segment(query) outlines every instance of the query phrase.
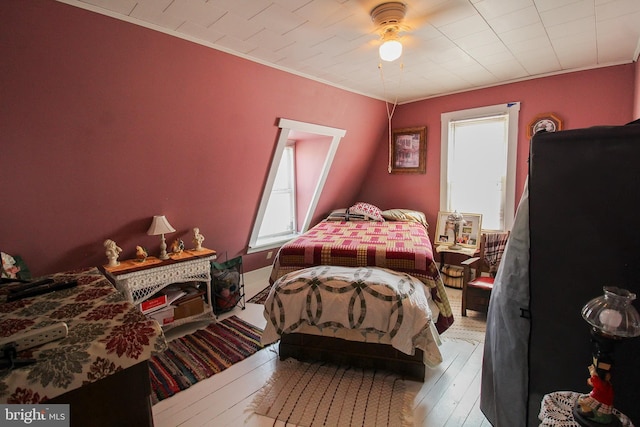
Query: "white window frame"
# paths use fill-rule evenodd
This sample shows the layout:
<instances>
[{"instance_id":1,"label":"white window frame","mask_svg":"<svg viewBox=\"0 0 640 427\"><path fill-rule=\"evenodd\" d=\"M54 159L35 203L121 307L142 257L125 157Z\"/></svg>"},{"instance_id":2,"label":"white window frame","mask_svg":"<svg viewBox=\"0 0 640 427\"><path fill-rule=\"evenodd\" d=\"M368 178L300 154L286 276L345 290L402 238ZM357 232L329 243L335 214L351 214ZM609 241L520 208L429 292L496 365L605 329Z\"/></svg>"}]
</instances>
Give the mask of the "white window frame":
<instances>
[{"instance_id":1,"label":"white window frame","mask_svg":"<svg viewBox=\"0 0 640 427\"><path fill-rule=\"evenodd\" d=\"M515 195L518 139L518 126L520 103L515 101L508 103L443 113L441 115L441 166L440 189L440 210L448 211L447 203L449 190L448 185L449 148L451 143L449 139L449 125L451 121L475 119L503 114L508 115L508 130L507 163L505 197L504 206L504 221L505 231L512 229L515 213ZM479 172L482 166L479 165Z\"/></svg>"},{"instance_id":2,"label":"white window frame","mask_svg":"<svg viewBox=\"0 0 640 427\"><path fill-rule=\"evenodd\" d=\"M278 247L308 230L311 220L313 216L341 138L346 134L346 130L280 118L278 124L280 131L269 174L267 178L251 236L247 253L253 253ZM331 137L331 143L323 162L323 166L310 202L306 212L304 220L300 223L299 230L289 235L266 240L259 239L259 233L269 199L284 149L291 138L290 135L296 132L301 132Z\"/></svg>"},{"instance_id":3,"label":"white window frame","mask_svg":"<svg viewBox=\"0 0 640 427\"><path fill-rule=\"evenodd\" d=\"M295 141L289 141L283 150L281 160L287 154L290 158L290 167L288 181L290 186L282 188L272 188L271 196L278 194L287 194L290 207L288 214L290 220L288 229L277 231L279 232L267 235L260 233L258 237L258 241L269 241L283 237L291 236L297 228L296 201L296 197L295 176L296 172L295 155ZM268 204L265 210L265 217L268 209ZM278 166L278 171L276 177L280 171Z\"/></svg>"}]
</instances>

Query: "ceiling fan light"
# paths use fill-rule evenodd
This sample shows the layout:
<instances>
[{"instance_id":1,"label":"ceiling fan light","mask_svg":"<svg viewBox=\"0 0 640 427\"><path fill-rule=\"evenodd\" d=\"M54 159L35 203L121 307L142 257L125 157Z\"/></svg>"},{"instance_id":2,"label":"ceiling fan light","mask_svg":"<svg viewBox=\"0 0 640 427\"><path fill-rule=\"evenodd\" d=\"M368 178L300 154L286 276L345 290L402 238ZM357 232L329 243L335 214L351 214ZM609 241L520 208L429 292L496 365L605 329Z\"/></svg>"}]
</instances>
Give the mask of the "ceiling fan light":
<instances>
[{"instance_id":1,"label":"ceiling fan light","mask_svg":"<svg viewBox=\"0 0 640 427\"><path fill-rule=\"evenodd\" d=\"M388 40L380 45L379 50L379 55L382 60L390 62L394 61L402 55L402 51L403 47L401 43L397 40Z\"/></svg>"}]
</instances>

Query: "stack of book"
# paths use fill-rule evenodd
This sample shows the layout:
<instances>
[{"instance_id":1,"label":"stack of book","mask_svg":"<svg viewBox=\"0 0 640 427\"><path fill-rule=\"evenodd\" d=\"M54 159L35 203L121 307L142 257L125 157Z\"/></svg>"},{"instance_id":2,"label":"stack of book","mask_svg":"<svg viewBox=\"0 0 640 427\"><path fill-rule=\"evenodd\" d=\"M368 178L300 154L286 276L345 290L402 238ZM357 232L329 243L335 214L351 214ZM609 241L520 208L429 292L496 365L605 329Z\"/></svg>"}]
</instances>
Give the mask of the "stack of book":
<instances>
[{"instance_id":1,"label":"stack of book","mask_svg":"<svg viewBox=\"0 0 640 427\"><path fill-rule=\"evenodd\" d=\"M185 283L187 284L178 284L169 286L141 303L139 307L142 313L155 320L162 325L167 325L177 320L199 314L204 311L204 304L202 296L205 292L199 290L196 284Z\"/></svg>"},{"instance_id":2,"label":"stack of book","mask_svg":"<svg viewBox=\"0 0 640 427\"><path fill-rule=\"evenodd\" d=\"M182 296L186 295L186 292L178 289L171 289L168 287L146 300L140 303L139 307L141 312L151 318L157 321L162 325L168 324L174 322L174 307L171 305Z\"/></svg>"}]
</instances>

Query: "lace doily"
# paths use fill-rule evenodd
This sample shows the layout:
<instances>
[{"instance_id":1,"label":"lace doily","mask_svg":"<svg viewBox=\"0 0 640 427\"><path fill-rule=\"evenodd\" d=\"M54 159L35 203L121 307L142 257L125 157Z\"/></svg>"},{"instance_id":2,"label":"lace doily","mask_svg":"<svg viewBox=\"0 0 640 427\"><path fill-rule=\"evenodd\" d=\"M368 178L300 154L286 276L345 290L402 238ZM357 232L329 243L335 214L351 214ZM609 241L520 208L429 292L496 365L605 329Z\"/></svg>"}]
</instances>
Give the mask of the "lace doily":
<instances>
[{"instance_id":1,"label":"lace doily","mask_svg":"<svg viewBox=\"0 0 640 427\"><path fill-rule=\"evenodd\" d=\"M572 411L581 393L566 391L561 391L548 394L543 397L539 418L541 422L540 426L559 427L575 427L579 426L574 419ZM635 427L630 419L614 408L613 413L619 417L623 427Z\"/></svg>"}]
</instances>

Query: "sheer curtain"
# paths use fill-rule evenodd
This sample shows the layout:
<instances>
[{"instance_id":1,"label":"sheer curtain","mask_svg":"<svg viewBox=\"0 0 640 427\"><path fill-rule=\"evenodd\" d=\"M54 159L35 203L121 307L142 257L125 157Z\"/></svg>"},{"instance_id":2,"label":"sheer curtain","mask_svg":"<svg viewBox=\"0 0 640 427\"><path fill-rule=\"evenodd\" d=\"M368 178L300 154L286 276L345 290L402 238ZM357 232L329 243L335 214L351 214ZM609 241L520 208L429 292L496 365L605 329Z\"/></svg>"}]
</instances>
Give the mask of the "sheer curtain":
<instances>
[{"instance_id":1,"label":"sheer curtain","mask_svg":"<svg viewBox=\"0 0 640 427\"><path fill-rule=\"evenodd\" d=\"M449 160L447 181L448 191L447 209L451 211L456 210L460 212L481 213L483 229L505 230L504 212L506 195L508 132L508 115L502 114L489 117L451 121L449 125Z\"/></svg>"}]
</instances>

